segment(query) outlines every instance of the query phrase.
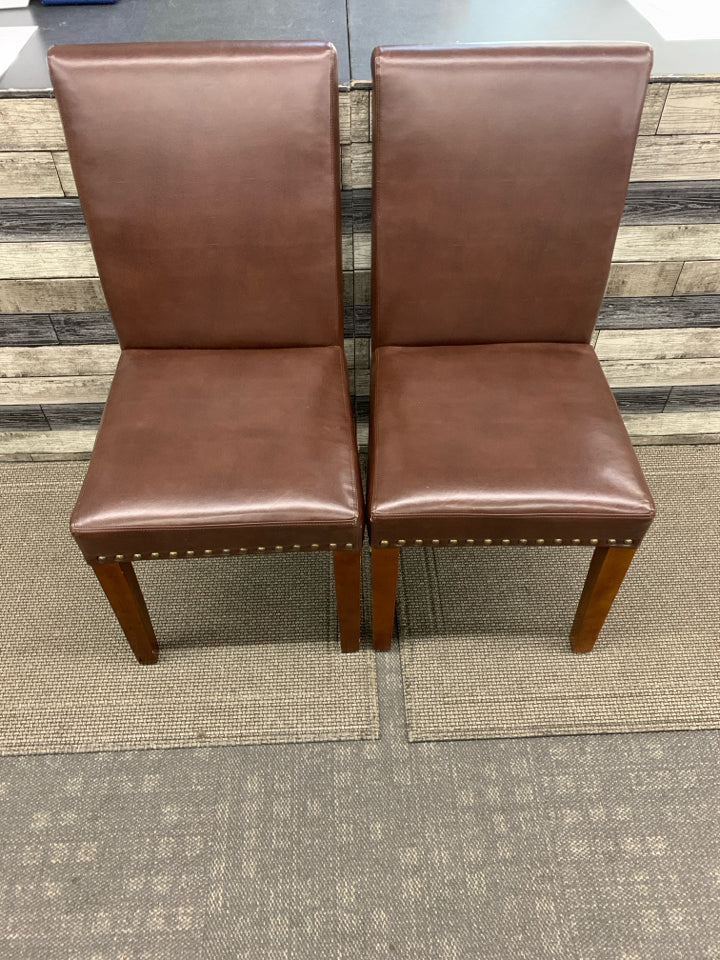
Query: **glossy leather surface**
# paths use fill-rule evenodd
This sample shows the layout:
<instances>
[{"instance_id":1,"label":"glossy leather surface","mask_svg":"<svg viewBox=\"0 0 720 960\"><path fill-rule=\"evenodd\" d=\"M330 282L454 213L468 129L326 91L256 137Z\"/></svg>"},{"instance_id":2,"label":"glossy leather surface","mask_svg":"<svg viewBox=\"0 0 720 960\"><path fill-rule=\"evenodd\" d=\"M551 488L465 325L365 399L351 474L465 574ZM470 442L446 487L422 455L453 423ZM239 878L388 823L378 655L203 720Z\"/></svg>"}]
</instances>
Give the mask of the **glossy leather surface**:
<instances>
[{"instance_id":1,"label":"glossy leather surface","mask_svg":"<svg viewBox=\"0 0 720 960\"><path fill-rule=\"evenodd\" d=\"M362 495L342 336L337 83L335 50L325 43L264 44L211 42L58 47L49 55L73 165L103 284L123 348L85 481L70 523L86 559L132 559L289 549L358 549L363 536Z\"/></svg>"},{"instance_id":2,"label":"glossy leather surface","mask_svg":"<svg viewBox=\"0 0 720 960\"><path fill-rule=\"evenodd\" d=\"M48 58L79 193L105 293L123 348L190 348L313 346L341 343L342 329L337 67L334 47L324 43L182 42L174 43L71 45L53 47Z\"/></svg>"},{"instance_id":3,"label":"glossy leather surface","mask_svg":"<svg viewBox=\"0 0 720 960\"><path fill-rule=\"evenodd\" d=\"M171 554L248 550L320 546L327 550L331 544L359 549L362 538L361 488L348 391L345 357L341 346L268 350L124 350L121 356L88 472L71 521L72 532L88 560L106 555Z\"/></svg>"},{"instance_id":4,"label":"glossy leather surface","mask_svg":"<svg viewBox=\"0 0 720 960\"><path fill-rule=\"evenodd\" d=\"M373 340L375 346L529 341L588 342L604 291L625 196L652 55L646 44L549 45L454 47L380 47L374 52L374 135Z\"/></svg>"},{"instance_id":5,"label":"glossy leather surface","mask_svg":"<svg viewBox=\"0 0 720 960\"><path fill-rule=\"evenodd\" d=\"M513 541L582 542L632 539L636 545L652 522L654 505L620 415L593 349L585 344L494 344L438 347L387 347L376 350L373 356L370 489L368 505L372 544L438 540Z\"/></svg>"}]
</instances>

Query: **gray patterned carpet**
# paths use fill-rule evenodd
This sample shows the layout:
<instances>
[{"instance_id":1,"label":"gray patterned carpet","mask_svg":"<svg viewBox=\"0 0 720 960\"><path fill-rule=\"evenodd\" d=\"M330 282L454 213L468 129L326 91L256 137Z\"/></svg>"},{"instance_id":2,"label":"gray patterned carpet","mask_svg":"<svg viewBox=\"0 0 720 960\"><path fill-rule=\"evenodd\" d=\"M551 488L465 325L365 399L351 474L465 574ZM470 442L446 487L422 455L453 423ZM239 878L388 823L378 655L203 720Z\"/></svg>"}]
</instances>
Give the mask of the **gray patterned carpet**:
<instances>
[{"instance_id":1,"label":"gray patterned carpet","mask_svg":"<svg viewBox=\"0 0 720 960\"><path fill-rule=\"evenodd\" d=\"M658 516L637 554L592 654L577 655L570 653L568 635L592 551L544 548L412 549L403 551L398 613L408 733L411 740L498 737L720 727L720 446L643 447L637 450L658 505Z\"/></svg>"},{"instance_id":2,"label":"gray patterned carpet","mask_svg":"<svg viewBox=\"0 0 720 960\"><path fill-rule=\"evenodd\" d=\"M136 565L161 647L159 664L139 667L91 570L85 564L67 529L68 518L87 464L45 463L0 465L2 537L0 541L0 634L3 652L0 658L0 753L17 754L137 748L371 738L378 736L375 660L369 649L352 656L340 656L330 554L219 560L161 561Z\"/></svg>"},{"instance_id":3,"label":"gray patterned carpet","mask_svg":"<svg viewBox=\"0 0 720 960\"><path fill-rule=\"evenodd\" d=\"M382 738L376 741L121 752L64 756L0 758L3 840L0 846L0 957L7 960L401 960L715 960L720 954L720 731L425 743L407 743L397 650L379 663Z\"/></svg>"}]
</instances>

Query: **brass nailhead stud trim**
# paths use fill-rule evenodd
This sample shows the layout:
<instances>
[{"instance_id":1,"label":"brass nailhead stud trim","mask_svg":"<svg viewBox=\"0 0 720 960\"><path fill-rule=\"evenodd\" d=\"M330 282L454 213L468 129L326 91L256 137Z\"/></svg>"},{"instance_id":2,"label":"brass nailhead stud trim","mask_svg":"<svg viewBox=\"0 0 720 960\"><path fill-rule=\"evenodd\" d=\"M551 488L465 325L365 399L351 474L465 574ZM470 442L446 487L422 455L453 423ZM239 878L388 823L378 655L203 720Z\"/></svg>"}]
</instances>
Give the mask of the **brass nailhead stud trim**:
<instances>
[{"instance_id":1,"label":"brass nailhead stud trim","mask_svg":"<svg viewBox=\"0 0 720 960\"><path fill-rule=\"evenodd\" d=\"M608 541L609 544L614 544L616 543L616 539L612 538L609 538Z\"/></svg>"},{"instance_id":2,"label":"brass nailhead stud trim","mask_svg":"<svg viewBox=\"0 0 720 960\"><path fill-rule=\"evenodd\" d=\"M572 543L576 545L581 543L581 540L577 538L573 538L572 541Z\"/></svg>"},{"instance_id":3,"label":"brass nailhead stud trim","mask_svg":"<svg viewBox=\"0 0 720 960\"><path fill-rule=\"evenodd\" d=\"M276 545L275 547L275 551L280 552L282 552L284 549L285 548L281 545Z\"/></svg>"},{"instance_id":4,"label":"brass nailhead stud trim","mask_svg":"<svg viewBox=\"0 0 720 960\"><path fill-rule=\"evenodd\" d=\"M195 555L195 551L193 550L187 550L186 553L187 556L193 556Z\"/></svg>"},{"instance_id":5,"label":"brass nailhead stud trim","mask_svg":"<svg viewBox=\"0 0 720 960\"><path fill-rule=\"evenodd\" d=\"M116 554L115 557L116 560L120 561L124 560L124 554Z\"/></svg>"},{"instance_id":6,"label":"brass nailhead stud trim","mask_svg":"<svg viewBox=\"0 0 720 960\"><path fill-rule=\"evenodd\" d=\"M230 548L223 548L222 551L223 554L227 554L231 553L231 552Z\"/></svg>"},{"instance_id":7,"label":"brass nailhead stud trim","mask_svg":"<svg viewBox=\"0 0 720 960\"><path fill-rule=\"evenodd\" d=\"M397 542L398 546L403 546L406 544L406 540L404 539L399 539Z\"/></svg>"},{"instance_id":8,"label":"brass nailhead stud trim","mask_svg":"<svg viewBox=\"0 0 720 960\"><path fill-rule=\"evenodd\" d=\"M312 543L314 544L311 544L311 549L316 550L317 548L318 550L320 545L316 543Z\"/></svg>"},{"instance_id":9,"label":"brass nailhead stud trim","mask_svg":"<svg viewBox=\"0 0 720 960\"><path fill-rule=\"evenodd\" d=\"M106 556L102 555L97 558L100 561L104 561L108 558Z\"/></svg>"},{"instance_id":10,"label":"brass nailhead stud trim","mask_svg":"<svg viewBox=\"0 0 720 960\"><path fill-rule=\"evenodd\" d=\"M337 549L337 543L332 543L332 541L329 545L329 548L334 550Z\"/></svg>"},{"instance_id":11,"label":"brass nailhead stud trim","mask_svg":"<svg viewBox=\"0 0 720 960\"><path fill-rule=\"evenodd\" d=\"M555 544L562 544L563 542L562 538L555 538L554 541Z\"/></svg>"},{"instance_id":12,"label":"brass nailhead stud trim","mask_svg":"<svg viewBox=\"0 0 720 960\"><path fill-rule=\"evenodd\" d=\"M353 549L353 544L351 543L346 543L345 548L351 550Z\"/></svg>"},{"instance_id":13,"label":"brass nailhead stud trim","mask_svg":"<svg viewBox=\"0 0 720 960\"><path fill-rule=\"evenodd\" d=\"M631 539L627 539L624 541L626 545L631 545L633 544L633 540Z\"/></svg>"},{"instance_id":14,"label":"brass nailhead stud trim","mask_svg":"<svg viewBox=\"0 0 720 960\"><path fill-rule=\"evenodd\" d=\"M380 546L388 546L388 543L390 543L386 540L381 540L380 542Z\"/></svg>"},{"instance_id":15,"label":"brass nailhead stud trim","mask_svg":"<svg viewBox=\"0 0 720 960\"><path fill-rule=\"evenodd\" d=\"M593 538L589 541L591 545L596 545L598 544L598 540L597 538Z\"/></svg>"},{"instance_id":16,"label":"brass nailhead stud trim","mask_svg":"<svg viewBox=\"0 0 720 960\"><path fill-rule=\"evenodd\" d=\"M294 550L298 550L301 549L301 545L297 544L293 544L293 548Z\"/></svg>"},{"instance_id":17,"label":"brass nailhead stud trim","mask_svg":"<svg viewBox=\"0 0 720 960\"><path fill-rule=\"evenodd\" d=\"M492 540L491 538L485 538L483 541L483 543L487 545L491 545L493 541Z\"/></svg>"},{"instance_id":18,"label":"brass nailhead stud trim","mask_svg":"<svg viewBox=\"0 0 720 960\"><path fill-rule=\"evenodd\" d=\"M267 549L263 546L258 546L257 549L258 552L263 552Z\"/></svg>"},{"instance_id":19,"label":"brass nailhead stud trim","mask_svg":"<svg viewBox=\"0 0 720 960\"><path fill-rule=\"evenodd\" d=\"M475 540L471 538L466 540L466 544L470 545L474 545L475 544Z\"/></svg>"},{"instance_id":20,"label":"brass nailhead stud trim","mask_svg":"<svg viewBox=\"0 0 720 960\"><path fill-rule=\"evenodd\" d=\"M142 553L134 553L133 556L134 559L141 559L142 557Z\"/></svg>"},{"instance_id":21,"label":"brass nailhead stud trim","mask_svg":"<svg viewBox=\"0 0 720 960\"><path fill-rule=\"evenodd\" d=\"M536 539L536 544L541 545L543 545L545 542L546 541L542 538L538 538L540 539Z\"/></svg>"},{"instance_id":22,"label":"brass nailhead stud trim","mask_svg":"<svg viewBox=\"0 0 720 960\"><path fill-rule=\"evenodd\" d=\"M432 539L432 541L431 541L433 545L439 545L440 541L439 539Z\"/></svg>"},{"instance_id":23,"label":"brass nailhead stud trim","mask_svg":"<svg viewBox=\"0 0 720 960\"><path fill-rule=\"evenodd\" d=\"M248 548L242 547L240 549L240 553L246 553L248 552Z\"/></svg>"},{"instance_id":24,"label":"brass nailhead stud trim","mask_svg":"<svg viewBox=\"0 0 720 960\"><path fill-rule=\"evenodd\" d=\"M151 552L150 556L152 557L150 558L159 558L160 554L159 552Z\"/></svg>"},{"instance_id":25,"label":"brass nailhead stud trim","mask_svg":"<svg viewBox=\"0 0 720 960\"><path fill-rule=\"evenodd\" d=\"M526 545L528 541L524 538L523 538L519 540L519 543L523 545Z\"/></svg>"},{"instance_id":26,"label":"brass nailhead stud trim","mask_svg":"<svg viewBox=\"0 0 720 960\"><path fill-rule=\"evenodd\" d=\"M510 539L503 539L502 542L502 544L507 545L511 543Z\"/></svg>"},{"instance_id":27,"label":"brass nailhead stud trim","mask_svg":"<svg viewBox=\"0 0 720 960\"><path fill-rule=\"evenodd\" d=\"M423 540L421 539L417 539L414 541L416 545L421 545L423 544Z\"/></svg>"},{"instance_id":28,"label":"brass nailhead stud trim","mask_svg":"<svg viewBox=\"0 0 720 960\"><path fill-rule=\"evenodd\" d=\"M169 554L170 557L175 558L179 555L178 554L177 551L170 551Z\"/></svg>"},{"instance_id":29,"label":"brass nailhead stud trim","mask_svg":"<svg viewBox=\"0 0 720 960\"><path fill-rule=\"evenodd\" d=\"M205 549L204 552L205 555L211 555L213 552L213 550L209 549Z\"/></svg>"}]
</instances>

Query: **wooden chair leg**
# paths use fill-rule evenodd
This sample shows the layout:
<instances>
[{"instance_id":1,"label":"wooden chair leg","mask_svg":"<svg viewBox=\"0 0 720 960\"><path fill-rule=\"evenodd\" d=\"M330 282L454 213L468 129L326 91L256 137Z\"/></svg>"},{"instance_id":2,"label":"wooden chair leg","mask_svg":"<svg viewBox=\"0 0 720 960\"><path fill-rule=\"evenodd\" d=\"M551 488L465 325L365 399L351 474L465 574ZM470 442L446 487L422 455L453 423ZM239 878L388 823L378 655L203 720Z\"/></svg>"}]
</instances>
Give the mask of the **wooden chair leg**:
<instances>
[{"instance_id":1,"label":"wooden chair leg","mask_svg":"<svg viewBox=\"0 0 720 960\"><path fill-rule=\"evenodd\" d=\"M157 663L159 654L158 645L148 611L132 565L128 562L103 563L91 564L138 662L145 664Z\"/></svg>"},{"instance_id":2,"label":"wooden chair leg","mask_svg":"<svg viewBox=\"0 0 720 960\"><path fill-rule=\"evenodd\" d=\"M375 650L389 650L391 646L394 626L397 584L399 565L399 548L373 548L371 552L372 564L371 574L372 584L373 634L373 645Z\"/></svg>"},{"instance_id":3,"label":"wooden chair leg","mask_svg":"<svg viewBox=\"0 0 720 960\"><path fill-rule=\"evenodd\" d=\"M342 652L357 652L360 648L361 614L361 551L334 551L334 568L336 599L341 648Z\"/></svg>"},{"instance_id":4,"label":"wooden chair leg","mask_svg":"<svg viewBox=\"0 0 720 960\"><path fill-rule=\"evenodd\" d=\"M571 644L573 652L591 652L630 565L636 550L630 547L605 547L597 546L593 554L583 591L578 606L571 632Z\"/></svg>"}]
</instances>

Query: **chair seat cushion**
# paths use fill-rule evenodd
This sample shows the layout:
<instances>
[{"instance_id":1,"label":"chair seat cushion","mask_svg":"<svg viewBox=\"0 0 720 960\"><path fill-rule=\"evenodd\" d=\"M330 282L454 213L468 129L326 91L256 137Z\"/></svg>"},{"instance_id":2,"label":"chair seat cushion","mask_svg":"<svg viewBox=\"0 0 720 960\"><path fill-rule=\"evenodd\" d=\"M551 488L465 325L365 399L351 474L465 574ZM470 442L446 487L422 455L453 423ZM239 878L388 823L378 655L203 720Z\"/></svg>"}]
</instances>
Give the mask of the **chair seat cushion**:
<instances>
[{"instance_id":1,"label":"chair seat cushion","mask_svg":"<svg viewBox=\"0 0 720 960\"><path fill-rule=\"evenodd\" d=\"M368 513L373 546L448 543L566 543L636 545L650 525L656 509L612 394L593 349L587 344L518 343L459 346L381 347L373 356Z\"/></svg>"},{"instance_id":2,"label":"chair seat cushion","mask_svg":"<svg viewBox=\"0 0 720 960\"><path fill-rule=\"evenodd\" d=\"M71 520L71 530L87 559L122 559L231 553L248 550L360 548L362 537L362 500L344 354L339 345L288 349L126 350L121 355L86 478Z\"/></svg>"}]
</instances>

